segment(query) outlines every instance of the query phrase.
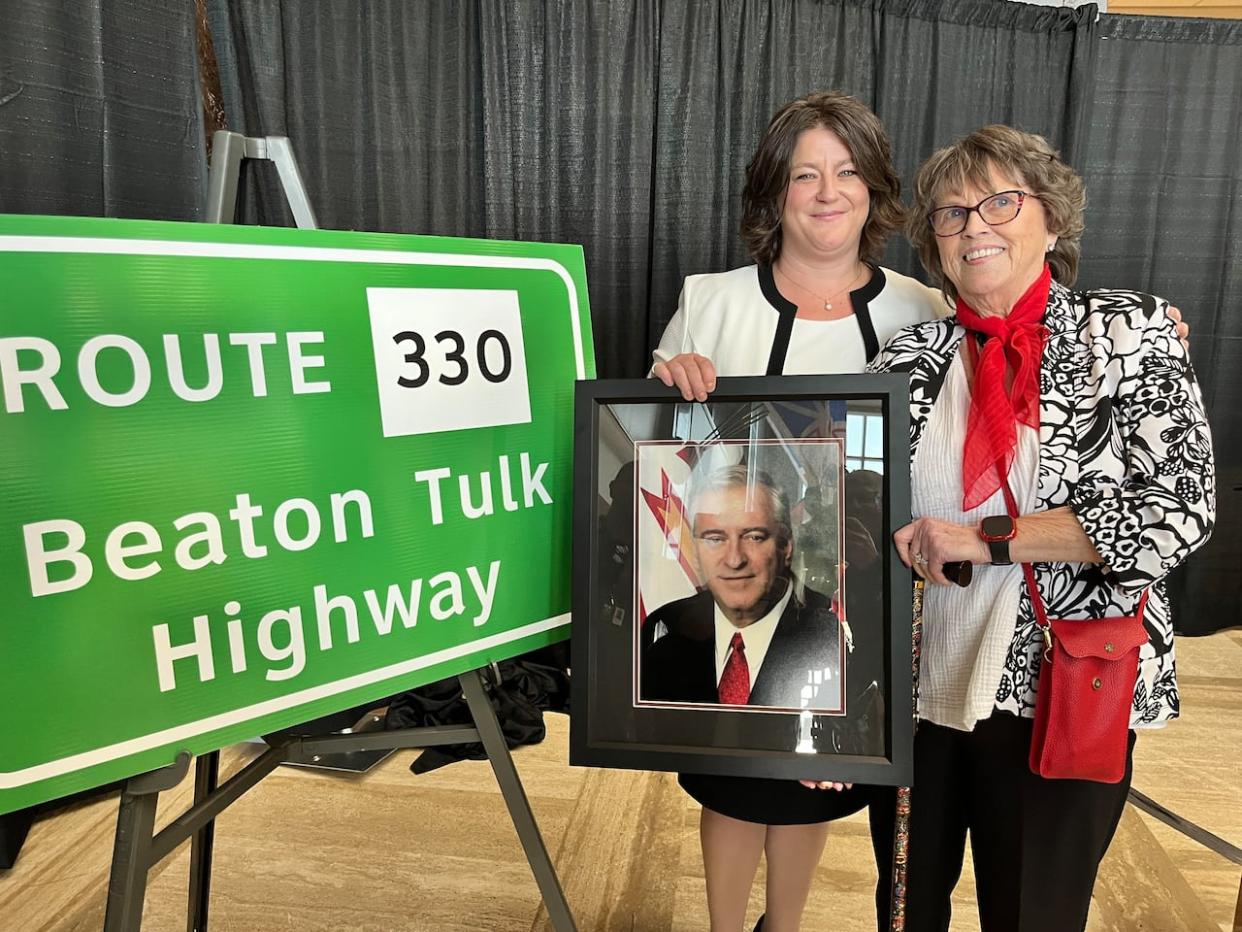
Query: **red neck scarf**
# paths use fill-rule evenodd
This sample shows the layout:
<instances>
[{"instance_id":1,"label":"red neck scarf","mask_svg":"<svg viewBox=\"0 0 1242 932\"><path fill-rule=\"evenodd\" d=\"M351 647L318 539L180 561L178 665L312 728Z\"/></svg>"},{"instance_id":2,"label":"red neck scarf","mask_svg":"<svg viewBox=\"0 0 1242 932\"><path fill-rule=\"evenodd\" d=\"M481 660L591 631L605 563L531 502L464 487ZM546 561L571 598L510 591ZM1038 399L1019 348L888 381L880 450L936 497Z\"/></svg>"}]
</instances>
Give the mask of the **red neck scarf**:
<instances>
[{"instance_id":1,"label":"red neck scarf","mask_svg":"<svg viewBox=\"0 0 1242 932\"><path fill-rule=\"evenodd\" d=\"M969 511L990 498L1005 483L1016 452L1018 422L1038 430L1040 414L1039 371L1047 332L1042 323L1050 289L1051 275L1046 263L1042 274L1021 297L1006 317L980 316L959 297L957 301L957 320L968 330L967 341L975 332L988 337L977 359L963 455L963 511ZM1006 369L1013 373L1011 390L1006 391Z\"/></svg>"}]
</instances>

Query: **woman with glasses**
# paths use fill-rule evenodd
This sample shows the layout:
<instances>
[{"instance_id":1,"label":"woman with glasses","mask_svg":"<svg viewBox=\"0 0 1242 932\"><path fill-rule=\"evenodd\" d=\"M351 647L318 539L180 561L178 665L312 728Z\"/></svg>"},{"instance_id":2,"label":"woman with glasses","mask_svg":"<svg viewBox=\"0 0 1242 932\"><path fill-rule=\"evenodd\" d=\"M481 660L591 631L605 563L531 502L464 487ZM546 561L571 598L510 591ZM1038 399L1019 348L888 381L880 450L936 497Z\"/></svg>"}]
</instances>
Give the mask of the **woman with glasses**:
<instances>
[{"instance_id":1,"label":"woman with glasses","mask_svg":"<svg viewBox=\"0 0 1242 932\"><path fill-rule=\"evenodd\" d=\"M878 118L857 99L836 93L817 93L791 102L775 113L746 171L741 233L755 264L729 272L687 277L677 310L656 350L653 374L669 385L677 385L687 400L705 400L718 375L858 373L899 328L949 312L939 292L876 264L890 234L904 218L888 137ZM868 788L683 774L679 782L703 807L700 824L712 932L738 932L743 926L749 895L761 854L767 858L764 932L797 930L831 820L857 811L866 805ZM885 841L881 858L887 860L892 841Z\"/></svg>"},{"instance_id":2,"label":"woman with glasses","mask_svg":"<svg viewBox=\"0 0 1242 932\"><path fill-rule=\"evenodd\" d=\"M1172 627L1163 577L1208 539L1214 518L1214 475L1210 434L1194 373L1163 300L1126 290L1071 291L1078 265L1085 199L1082 181L1040 137L1003 126L988 126L933 155L918 172L909 234L925 267L956 307L955 316L902 330L869 369L910 373L913 521L893 535L899 556L931 585L925 598L907 885L906 930L948 930L951 893L960 873L967 833L971 840L983 932L1084 929L1096 872L1122 814L1129 787L1134 733L1118 733L1116 783L1047 778L1031 771L1032 723L1048 650L1042 619L1110 619L1140 613L1147 636L1139 654L1133 693L1120 693L1118 710L1133 728L1161 725L1178 714ZM959 560L979 565L968 589L947 584L943 565ZM1087 686L1081 716L1100 715Z\"/></svg>"}]
</instances>

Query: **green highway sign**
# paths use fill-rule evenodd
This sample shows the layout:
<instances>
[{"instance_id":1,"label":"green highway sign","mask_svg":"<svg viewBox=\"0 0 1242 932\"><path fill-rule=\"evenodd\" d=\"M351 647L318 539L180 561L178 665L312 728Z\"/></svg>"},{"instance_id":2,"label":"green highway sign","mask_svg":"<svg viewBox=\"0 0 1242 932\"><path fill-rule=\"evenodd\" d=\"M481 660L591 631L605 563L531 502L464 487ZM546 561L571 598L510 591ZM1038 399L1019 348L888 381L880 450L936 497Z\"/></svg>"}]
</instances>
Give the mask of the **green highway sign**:
<instances>
[{"instance_id":1,"label":"green highway sign","mask_svg":"<svg viewBox=\"0 0 1242 932\"><path fill-rule=\"evenodd\" d=\"M0 709L0 814L169 764L181 749L197 754L475 668L568 637L573 381L595 376L584 266L580 247L377 234L71 218L0 216Z\"/></svg>"}]
</instances>

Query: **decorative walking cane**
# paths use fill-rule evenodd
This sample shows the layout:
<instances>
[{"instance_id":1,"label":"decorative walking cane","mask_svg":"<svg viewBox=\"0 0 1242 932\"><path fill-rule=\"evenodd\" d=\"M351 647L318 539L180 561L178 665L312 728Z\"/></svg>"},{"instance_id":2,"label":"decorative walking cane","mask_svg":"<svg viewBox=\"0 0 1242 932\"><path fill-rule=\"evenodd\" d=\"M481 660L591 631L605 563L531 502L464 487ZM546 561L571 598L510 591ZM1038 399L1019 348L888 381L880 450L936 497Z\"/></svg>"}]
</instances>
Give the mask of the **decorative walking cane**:
<instances>
[{"instance_id":1,"label":"decorative walking cane","mask_svg":"<svg viewBox=\"0 0 1242 932\"><path fill-rule=\"evenodd\" d=\"M897 788L895 819L891 899L891 932L905 932L906 884L909 851L909 821L911 806L911 788L906 786ZM915 730L918 723L917 706L923 608L924 583L922 579L915 579L912 600L912 683Z\"/></svg>"}]
</instances>

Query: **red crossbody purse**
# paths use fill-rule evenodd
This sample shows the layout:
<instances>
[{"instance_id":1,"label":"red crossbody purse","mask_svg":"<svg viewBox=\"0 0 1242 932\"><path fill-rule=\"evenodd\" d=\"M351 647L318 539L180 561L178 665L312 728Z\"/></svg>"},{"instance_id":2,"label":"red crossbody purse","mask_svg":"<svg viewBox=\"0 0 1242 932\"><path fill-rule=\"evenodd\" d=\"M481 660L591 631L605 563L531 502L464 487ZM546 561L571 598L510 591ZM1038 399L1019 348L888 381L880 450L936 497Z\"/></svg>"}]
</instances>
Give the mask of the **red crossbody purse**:
<instances>
[{"instance_id":1,"label":"red crossbody purse","mask_svg":"<svg viewBox=\"0 0 1242 932\"><path fill-rule=\"evenodd\" d=\"M1029 759L1031 772L1050 779L1076 779L1115 784L1125 775L1130 715L1141 647L1149 640L1142 618L1149 592L1143 591L1133 615L1086 619L1049 619L1030 563L1021 563L1034 612L1044 640L1043 664L1038 681L1035 716ZM1007 481L1002 485L1010 517L1019 518L1016 502Z\"/></svg>"},{"instance_id":2,"label":"red crossbody purse","mask_svg":"<svg viewBox=\"0 0 1242 932\"><path fill-rule=\"evenodd\" d=\"M1034 726L1028 763L1032 772L1049 779L1076 779L1107 783L1118 783L1125 775L1130 715L1139 663L1139 651L1149 639L1142 618L1149 592L1143 591L1133 615L1086 619L1049 619L1030 563L1021 563L1035 615L1044 639L1043 663L1038 682ZM1002 484L1008 512L1016 521L1020 514L1006 479ZM970 343L972 364L977 360L977 349Z\"/></svg>"},{"instance_id":3,"label":"red crossbody purse","mask_svg":"<svg viewBox=\"0 0 1242 932\"><path fill-rule=\"evenodd\" d=\"M1149 639L1141 618L1149 595L1144 591L1133 615L1080 620L1048 618L1029 562L1023 568L1036 616L1044 638L1043 666L1038 681L1035 717L1029 759L1030 770L1043 777L1057 779L1077 779L1117 784L1125 774L1130 716L1141 648Z\"/></svg>"}]
</instances>

